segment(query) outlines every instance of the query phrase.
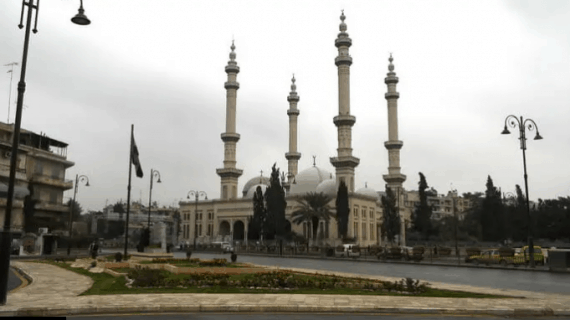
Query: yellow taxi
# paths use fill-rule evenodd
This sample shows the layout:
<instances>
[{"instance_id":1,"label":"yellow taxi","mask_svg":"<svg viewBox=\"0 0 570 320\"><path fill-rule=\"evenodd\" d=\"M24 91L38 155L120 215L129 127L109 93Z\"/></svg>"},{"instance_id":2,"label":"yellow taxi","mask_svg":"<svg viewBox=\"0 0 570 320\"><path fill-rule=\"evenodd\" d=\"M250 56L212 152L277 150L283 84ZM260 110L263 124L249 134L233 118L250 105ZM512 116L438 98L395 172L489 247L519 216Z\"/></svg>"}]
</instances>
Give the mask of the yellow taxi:
<instances>
[{"instance_id":1,"label":"yellow taxi","mask_svg":"<svg viewBox=\"0 0 570 320\"><path fill-rule=\"evenodd\" d=\"M516 264L525 264L529 263L530 259L529 248L528 246L523 246L520 252L516 254L515 253L514 259ZM534 248L533 252L535 264L540 265L544 265L545 263L545 257L540 246L535 246L532 248Z\"/></svg>"}]
</instances>

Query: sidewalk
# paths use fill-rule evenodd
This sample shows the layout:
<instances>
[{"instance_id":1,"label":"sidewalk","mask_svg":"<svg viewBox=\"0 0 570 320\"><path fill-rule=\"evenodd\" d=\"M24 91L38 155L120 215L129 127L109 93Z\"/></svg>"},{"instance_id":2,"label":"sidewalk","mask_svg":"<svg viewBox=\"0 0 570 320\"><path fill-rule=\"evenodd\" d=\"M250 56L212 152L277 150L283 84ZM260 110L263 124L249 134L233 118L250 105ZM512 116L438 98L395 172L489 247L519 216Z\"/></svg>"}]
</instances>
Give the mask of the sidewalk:
<instances>
[{"instance_id":1,"label":"sidewalk","mask_svg":"<svg viewBox=\"0 0 570 320\"><path fill-rule=\"evenodd\" d=\"M92 286L91 278L48 264L19 261L12 261L11 265L25 273L33 281L26 287L8 293L6 306L0 306L0 316L49 316L99 314L115 314L139 312L165 313L182 312L291 312L310 313L314 312L365 313L443 314L472 315L517 316L570 316L570 295L536 293L524 291L504 290L439 283L431 283L433 287L443 289L505 295L519 298L495 299L404 297L398 296L317 295L297 294L148 294L89 296L77 296ZM333 274L331 272L303 269L288 268L288 269L314 273ZM357 276L391 281L401 279L358 275ZM356 276L352 274L333 272L337 274L347 276Z\"/></svg>"}]
</instances>

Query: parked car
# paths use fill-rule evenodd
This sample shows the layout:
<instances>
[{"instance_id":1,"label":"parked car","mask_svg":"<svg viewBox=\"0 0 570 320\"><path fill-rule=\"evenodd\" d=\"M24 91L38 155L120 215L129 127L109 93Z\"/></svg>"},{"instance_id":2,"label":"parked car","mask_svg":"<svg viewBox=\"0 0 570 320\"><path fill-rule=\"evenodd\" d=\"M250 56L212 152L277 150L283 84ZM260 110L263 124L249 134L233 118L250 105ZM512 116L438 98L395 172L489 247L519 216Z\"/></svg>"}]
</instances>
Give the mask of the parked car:
<instances>
[{"instance_id":1,"label":"parked car","mask_svg":"<svg viewBox=\"0 0 570 320\"><path fill-rule=\"evenodd\" d=\"M360 257L361 254L359 246L356 244L345 244L343 245L342 246L342 250L336 250L335 251L335 256L346 257ZM339 248L340 249L340 245Z\"/></svg>"},{"instance_id":2,"label":"parked car","mask_svg":"<svg viewBox=\"0 0 570 320\"><path fill-rule=\"evenodd\" d=\"M516 254L515 255L515 260L520 263L525 264L526 264L530 262L529 248L528 246L523 246L520 253ZM543 253L542 248L539 246L534 246L533 254L534 256L534 260L537 265L544 265L546 261L545 256Z\"/></svg>"},{"instance_id":3,"label":"parked car","mask_svg":"<svg viewBox=\"0 0 570 320\"><path fill-rule=\"evenodd\" d=\"M224 253L230 253L234 251L234 247L228 242L213 242L212 244L213 248L217 251L220 251Z\"/></svg>"},{"instance_id":4,"label":"parked car","mask_svg":"<svg viewBox=\"0 0 570 320\"><path fill-rule=\"evenodd\" d=\"M476 265L482 263L487 265L494 264L500 264L505 266L511 264L515 264L515 259L512 257L502 257L500 254L498 249L492 249L484 251L479 255L469 256L469 260Z\"/></svg>"}]
</instances>

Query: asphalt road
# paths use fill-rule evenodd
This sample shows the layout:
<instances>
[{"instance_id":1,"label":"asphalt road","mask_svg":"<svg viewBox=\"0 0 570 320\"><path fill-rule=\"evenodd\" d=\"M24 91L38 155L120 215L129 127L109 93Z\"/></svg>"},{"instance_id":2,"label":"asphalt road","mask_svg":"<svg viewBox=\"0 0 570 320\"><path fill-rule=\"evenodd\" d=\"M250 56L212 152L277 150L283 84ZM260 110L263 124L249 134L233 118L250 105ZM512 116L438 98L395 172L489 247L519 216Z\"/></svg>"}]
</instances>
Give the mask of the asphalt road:
<instances>
[{"instance_id":1,"label":"asphalt road","mask_svg":"<svg viewBox=\"0 0 570 320\"><path fill-rule=\"evenodd\" d=\"M77 316L67 316L67 319L96 320L108 319L121 320L162 320L166 319L171 320L263 320L370 320L374 319L383 320L437 320L441 319L450 320L464 320L468 319L491 320L505 319L505 317L467 316L426 315L405 315L389 314L381 315L369 314L297 314L258 314L254 313L232 314L221 314L202 313L198 314L176 314L132 315L125 315ZM560 318L542 317L539 319L562 319ZM522 320L535 318L517 318Z\"/></svg>"},{"instance_id":2,"label":"asphalt road","mask_svg":"<svg viewBox=\"0 0 570 320\"><path fill-rule=\"evenodd\" d=\"M22 284L22 282L18 276L16 276L15 271L14 269L10 268L8 280L8 292L18 287Z\"/></svg>"},{"instance_id":3,"label":"asphalt road","mask_svg":"<svg viewBox=\"0 0 570 320\"><path fill-rule=\"evenodd\" d=\"M394 277L409 277L420 280L487 287L502 289L508 289L565 294L570 294L570 274L543 272L532 272L528 271L476 268L432 266L428 265L396 264L377 262L361 262L292 258L267 257L238 255L238 261L267 265L313 269ZM192 257L209 259L225 257L229 260L229 254L217 254L195 253ZM173 255L177 258L185 258L185 253L176 251Z\"/></svg>"}]
</instances>

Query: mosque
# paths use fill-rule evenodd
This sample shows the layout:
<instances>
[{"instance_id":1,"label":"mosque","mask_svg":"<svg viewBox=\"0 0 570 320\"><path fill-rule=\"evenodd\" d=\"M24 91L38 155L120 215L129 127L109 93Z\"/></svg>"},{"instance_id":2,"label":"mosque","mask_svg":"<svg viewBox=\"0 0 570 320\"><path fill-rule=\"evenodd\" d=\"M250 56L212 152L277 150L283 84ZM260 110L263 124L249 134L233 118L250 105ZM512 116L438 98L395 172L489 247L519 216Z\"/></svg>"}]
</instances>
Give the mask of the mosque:
<instances>
[{"instance_id":1,"label":"mosque","mask_svg":"<svg viewBox=\"0 0 570 320\"><path fill-rule=\"evenodd\" d=\"M366 186L355 191L355 169L359 164L360 160L352 154L352 128L356 122L356 117L350 114L350 68L352 61L349 51L352 41L347 32L344 13L341 14L340 32L335 42L338 52L335 63L338 69L339 114L332 119L338 130L338 147L336 157L331 157L330 161L335 169L335 173L328 172L315 165L298 172L298 162L301 156L297 149L297 120L300 114L298 107L300 99L296 91L295 78L292 79L291 90L287 99L289 103L289 152L285 153L285 157L288 161L288 177L282 176L282 184L285 188L287 205L286 210L287 228L308 239L313 239L311 226L305 223L299 225L291 224L291 214L300 207L299 200L308 192L321 192L332 197L330 207L334 208L339 182L344 181L348 187L350 211L348 229L348 237L355 238L359 246L382 245L380 228L382 221L381 193ZM236 167L236 146L241 137L236 131L236 95L240 85L236 80L240 69L236 61L235 45L232 43L229 63L225 68L228 77L225 86L227 92L226 115L226 132L221 134L221 138L224 143L224 153L223 168L215 170L221 179L220 198L211 200L184 201L180 202L182 222L181 241L191 244L195 243L202 244L217 241L233 241L247 245L248 233L248 218L253 215L253 194L259 185L264 192L269 185L269 178L262 175L254 177L247 181L240 194L238 194L238 180L244 171ZM398 207L402 221L401 235L405 235L405 221L409 221L410 210L401 205L404 193L402 186L407 177L400 172L400 150L404 143L398 139L397 103L399 95L395 88L399 80L394 71L393 59L390 54L387 76L385 80L387 87L386 97L388 109L388 140L385 144L389 157L388 174L383 176L386 183L398 196ZM320 221L317 234L321 243L335 244L339 242L336 219ZM405 236L401 236L401 245L405 245Z\"/></svg>"}]
</instances>

